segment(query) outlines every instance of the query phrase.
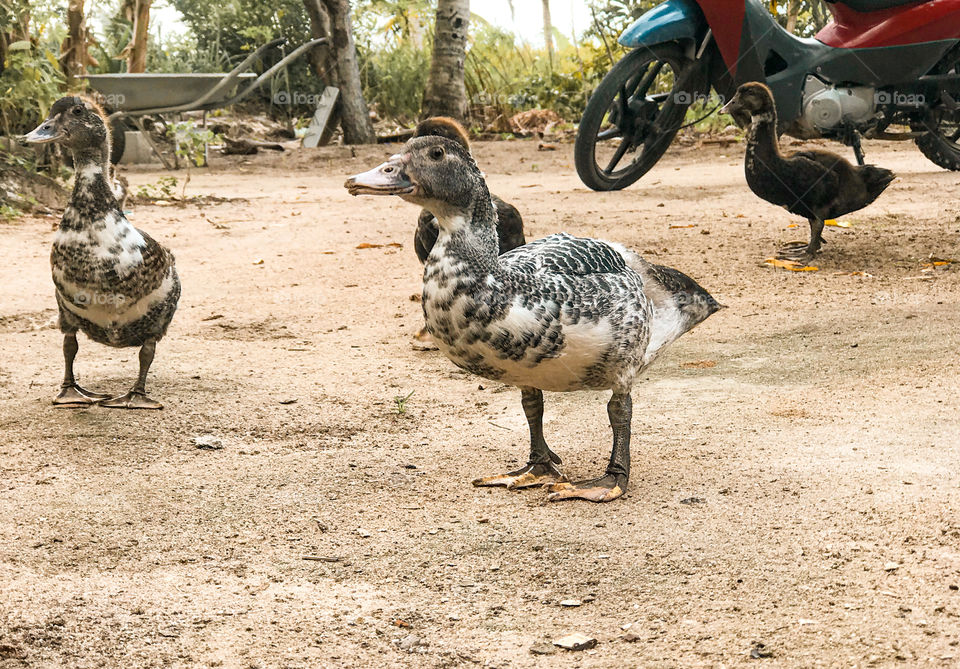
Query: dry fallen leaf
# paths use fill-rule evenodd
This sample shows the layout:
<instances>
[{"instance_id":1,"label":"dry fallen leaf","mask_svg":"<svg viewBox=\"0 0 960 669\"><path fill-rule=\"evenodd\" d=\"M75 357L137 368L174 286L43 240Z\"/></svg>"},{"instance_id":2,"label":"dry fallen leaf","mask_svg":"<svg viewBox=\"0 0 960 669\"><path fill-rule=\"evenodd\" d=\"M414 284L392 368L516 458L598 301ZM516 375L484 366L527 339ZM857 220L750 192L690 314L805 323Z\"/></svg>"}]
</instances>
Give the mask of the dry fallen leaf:
<instances>
[{"instance_id":1,"label":"dry fallen leaf","mask_svg":"<svg viewBox=\"0 0 960 669\"><path fill-rule=\"evenodd\" d=\"M700 369L707 368L712 368L717 365L716 361L712 360L700 360L696 361L690 361L682 363L680 367L687 368L696 368Z\"/></svg>"},{"instance_id":2,"label":"dry fallen leaf","mask_svg":"<svg viewBox=\"0 0 960 669\"><path fill-rule=\"evenodd\" d=\"M827 219L823 222L825 226L849 228L853 226L848 222L835 219Z\"/></svg>"},{"instance_id":3,"label":"dry fallen leaf","mask_svg":"<svg viewBox=\"0 0 960 669\"><path fill-rule=\"evenodd\" d=\"M931 255L927 262L923 263L922 266L921 271L928 272L933 270L937 267L947 266L958 261L948 258L938 258Z\"/></svg>"},{"instance_id":4,"label":"dry fallen leaf","mask_svg":"<svg viewBox=\"0 0 960 669\"><path fill-rule=\"evenodd\" d=\"M687 224L685 225L671 225L670 224L669 229L676 229L691 228L696 227L696 224Z\"/></svg>"},{"instance_id":5,"label":"dry fallen leaf","mask_svg":"<svg viewBox=\"0 0 960 669\"><path fill-rule=\"evenodd\" d=\"M804 265L796 261L787 260L783 260L776 258L766 258L765 263L774 267L796 272L801 272L818 271L820 267Z\"/></svg>"},{"instance_id":6,"label":"dry fallen leaf","mask_svg":"<svg viewBox=\"0 0 960 669\"><path fill-rule=\"evenodd\" d=\"M370 249L387 247L402 248L402 244L396 242L392 242L384 244L369 243L365 242L360 244L355 248L360 249Z\"/></svg>"}]
</instances>

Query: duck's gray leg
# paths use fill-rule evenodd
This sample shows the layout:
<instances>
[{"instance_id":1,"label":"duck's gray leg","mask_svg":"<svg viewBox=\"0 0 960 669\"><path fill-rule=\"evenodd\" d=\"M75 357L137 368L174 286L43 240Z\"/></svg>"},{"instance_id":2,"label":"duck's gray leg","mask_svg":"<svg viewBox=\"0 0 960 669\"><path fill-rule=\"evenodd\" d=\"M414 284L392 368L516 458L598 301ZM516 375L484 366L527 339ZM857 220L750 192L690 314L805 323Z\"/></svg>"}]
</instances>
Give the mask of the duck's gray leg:
<instances>
[{"instance_id":1,"label":"duck's gray leg","mask_svg":"<svg viewBox=\"0 0 960 669\"><path fill-rule=\"evenodd\" d=\"M147 397L145 387L147 375L154 358L157 340L148 340L142 346L139 353L139 373L137 381L132 389L125 395L101 402L102 406L110 408L139 409L162 409L163 405Z\"/></svg>"},{"instance_id":2,"label":"duck's gray leg","mask_svg":"<svg viewBox=\"0 0 960 669\"><path fill-rule=\"evenodd\" d=\"M608 415L613 433L613 445L609 462L605 475L599 478L573 483L561 483L551 486L548 501L558 501L568 499L584 499L595 502L609 502L623 495L628 483L630 468L630 458L629 447L631 434L632 400L629 393L619 393L615 392L608 403Z\"/></svg>"},{"instance_id":3,"label":"duck's gray leg","mask_svg":"<svg viewBox=\"0 0 960 669\"><path fill-rule=\"evenodd\" d=\"M809 260L815 256L821 248L824 242L822 235L824 227L824 221L820 219L810 219L809 222L811 233L809 243L799 242L793 242L782 247L778 253L778 257L782 259L795 260Z\"/></svg>"},{"instance_id":4,"label":"duck's gray leg","mask_svg":"<svg viewBox=\"0 0 960 669\"><path fill-rule=\"evenodd\" d=\"M63 350L65 369L64 378L59 395L54 399L53 404L61 408L75 408L89 406L109 397L109 395L97 393L83 389L77 382L74 373L73 364L79 348L76 333L64 333Z\"/></svg>"},{"instance_id":5,"label":"duck's gray leg","mask_svg":"<svg viewBox=\"0 0 960 669\"><path fill-rule=\"evenodd\" d=\"M543 410L543 394L541 390L532 388L522 388L522 404L529 426L531 442L529 461L523 468L505 474L483 477L473 480L473 486L502 486L513 489L552 484L567 480L556 466L561 463L560 457L550 450L544 439L542 426Z\"/></svg>"}]
</instances>

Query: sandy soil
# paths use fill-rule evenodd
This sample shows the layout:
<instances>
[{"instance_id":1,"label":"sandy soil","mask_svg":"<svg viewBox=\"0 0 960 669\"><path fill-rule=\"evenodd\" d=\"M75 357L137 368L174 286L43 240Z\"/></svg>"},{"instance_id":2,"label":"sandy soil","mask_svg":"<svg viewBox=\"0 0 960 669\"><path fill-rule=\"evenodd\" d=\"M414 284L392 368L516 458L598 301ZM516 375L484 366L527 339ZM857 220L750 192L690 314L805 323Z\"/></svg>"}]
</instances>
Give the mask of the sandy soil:
<instances>
[{"instance_id":1,"label":"sandy soil","mask_svg":"<svg viewBox=\"0 0 960 669\"><path fill-rule=\"evenodd\" d=\"M960 666L960 264L922 271L928 256L960 258L960 215L956 174L940 171L909 145L867 144L868 158L901 175L876 205L847 218L852 228L830 228L818 272L797 274L762 265L777 244L806 237L805 223L753 197L743 182L740 146L676 149L641 182L625 192L596 194L581 186L572 167L572 145L541 154L532 142L480 144L476 150L494 191L521 208L531 239L561 230L620 241L694 276L728 306L673 346L634 390L634 474L628 495L609 505L545 503L545 492L473 489L469 479L514 466L526 457L526 432L517 391L462 374L436 352L413 351L409 337L420 326L419 268L410 243L417 211L399 200L348 197L343 176L371 167L396 148L337 149L220 164L194 173L187 192L228 199L199 206L136 206L132 221L175 249L184 286L180 310L159 350L149 388L167 407L159 413L53 409L62 364L47 257L55 219L34 217L0 229L0 667L282 667L924 666ZM547 438L573 477L600 473L610 450L604 393L547 395ZM90 388L121 392L136 375L136 351L113 350L82 340L77 370ZM550 641L573 631L599 639L592 650L541 655ZM192 440L209 434L222 442L222 450L199 449ZM162 172L128 172L134 185L156 182Z\"/></svg>"}]
</instances>

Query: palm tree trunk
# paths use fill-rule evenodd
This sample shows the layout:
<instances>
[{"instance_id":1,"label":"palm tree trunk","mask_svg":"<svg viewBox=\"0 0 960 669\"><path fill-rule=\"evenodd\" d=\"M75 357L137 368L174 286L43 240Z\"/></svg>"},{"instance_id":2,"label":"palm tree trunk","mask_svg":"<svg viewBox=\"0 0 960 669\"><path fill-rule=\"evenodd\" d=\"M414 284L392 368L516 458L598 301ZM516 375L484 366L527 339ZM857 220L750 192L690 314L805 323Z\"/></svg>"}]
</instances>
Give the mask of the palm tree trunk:
<instances>
[{"instance_id":1,"label":"palm tree trunk","mask_svg":"<svg viewBox=\"0 0 960 669\"><path fill-rule=\"evenodd\" d=\"M552 71L554 60L554 53L553 30L549 0L542 0L543 22L543 26L546 50L547 49L549 65Z\"/></svg>"},{"instance_id":2,"label":"palm tree trunk","mask_svg":"<svg viewBox=\"0 0 960 669\"><path fill-rule=\"evenodd\" d=\"M464 72L465 55L470 14L469 0L438 0L432 62L423 103L423 114L426 117L439 115L450 116L462 121L466 117L467 105Z\"/></svg>"}]
</instances>

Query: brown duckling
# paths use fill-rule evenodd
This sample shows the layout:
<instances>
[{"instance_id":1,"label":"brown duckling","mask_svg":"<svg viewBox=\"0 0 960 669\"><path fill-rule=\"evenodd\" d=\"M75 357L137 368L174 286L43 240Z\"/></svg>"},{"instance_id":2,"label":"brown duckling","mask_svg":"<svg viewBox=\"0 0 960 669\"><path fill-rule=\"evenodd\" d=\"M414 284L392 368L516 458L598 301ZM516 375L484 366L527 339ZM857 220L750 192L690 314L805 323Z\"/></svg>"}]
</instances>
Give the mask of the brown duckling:
<instances>
[{"instance_id":1,"label":"brown duckling","mask_svg":"<svg viewBox=\"0 0 960 669\"><path fill-rule=\"evenodd\" d=\"M872 165L856 166L834 153L816 149L798 151L787 154L781 153L778 143L776 110L773 95L767 86L757 81L742 84L722 111L731 114L740 126L749 126L745 162L745 172L748 185L757 196L773 204L782 206L790 212L808 219L811 231L810 243L796 242L785 246L779 253L780 258L809 259L821 249L824 222L864 208L875 200L887 187L896 176L892 171Z\"/></svg>"}]
</instances>

